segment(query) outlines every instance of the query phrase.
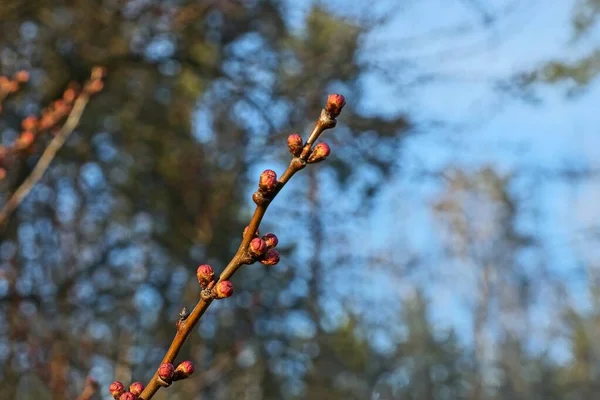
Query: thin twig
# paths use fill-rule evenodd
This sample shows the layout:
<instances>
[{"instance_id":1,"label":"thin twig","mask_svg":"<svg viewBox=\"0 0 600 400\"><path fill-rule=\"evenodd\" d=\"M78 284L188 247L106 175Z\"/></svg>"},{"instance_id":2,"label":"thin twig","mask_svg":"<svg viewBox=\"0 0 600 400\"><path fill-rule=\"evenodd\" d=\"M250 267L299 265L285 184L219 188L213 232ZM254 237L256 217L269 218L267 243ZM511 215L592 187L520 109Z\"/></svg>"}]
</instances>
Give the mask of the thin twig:
<instances>
[{"instance_id":1,"label":"thin twig","mask_svg":"<svg viewBox=\"0 0 600 400\"><path fill-rule=\"evenodd\" d=\"M296 172L304 168L311 153L312 146L325 129L333 128L336 123L335 119L324 109L316 123L315 127L311 133L299 156L294 157L278 182L275 191L263 202L258 202L240 246L231 260L219 277L218 282L229 280L242 265L248 264L248 248L251 241L254 237L269 205L280 191ZM201 298L189 316L178 325L178 330L161 363L172 363L195 326L212 302L213 298ZM157 371L138 398L142 400L150 400L162 385Z\"/></svg>"},{"instance_id":2,"label":"thin twig","mask_svg":"<svg viewBox=\"0 0 600 400\"><path fill-rule=\"evenodd\" d=\"M81 393L77 398L77 400L91 400L94 396L98 390L99 385L98 384L95 380L89 377L86 380L84 387Z\"/></svg>"},{"instance_id":3,"label":"thin twig","mask_svg":"<svg viewBox=\"0 0 600 400\"><path fill-rule=\"evenodd\" d=\"M62 147L73 131L78 125L84 110L89 100L89 95L83 90L75 102L71 111L67 119L45 150L31 173L23 183L19 186L6 203L0 212L0 228L4 225L14 210L19 206L35 185L42 177L55 157L57 153Z\"/></svg>"}]
</instances>

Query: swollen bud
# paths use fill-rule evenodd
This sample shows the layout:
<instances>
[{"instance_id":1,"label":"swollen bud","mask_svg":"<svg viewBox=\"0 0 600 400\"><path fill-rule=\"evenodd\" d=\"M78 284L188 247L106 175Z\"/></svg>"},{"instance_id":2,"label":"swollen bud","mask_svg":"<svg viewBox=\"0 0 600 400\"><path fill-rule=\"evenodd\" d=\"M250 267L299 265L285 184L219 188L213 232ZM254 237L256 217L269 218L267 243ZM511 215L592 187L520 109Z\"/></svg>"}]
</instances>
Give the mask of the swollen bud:
<instances>
[{"instance_id":1,"label":"swollen bud","mask_svg":"<svg viewBox=\"0 0 600 400\"><path fill-rule=\"evenodd\" d=\"M290 153L295 156L299 156L301 154L303 145L302 138L299 134L295 133L288 136L287 142Z\"/></svg>"},{"instance_id":2,"label":"swollen bud","mask_svg":"<svg viewBox=\"0 0 600 400\"><path fill-rule=\"evenodd\" d=\"M307 161L309 163L316 163L325 160L329 155L331 151L329 146L325 143L321 142L316 145L313 149Z\"/></svg>"},{"instance_id":3,"label":"swollen bud","mask_svg":"<svg viewBox=\"0 0 600 400\"><path fill-rule=\"evenodd\" d=\"M142 393L144 389L144 385L140 382L135 382L130 385L129 390L132 393L136 396L138 396Z\"/></svg>"},{"instance_id":4,"label":"swollen bud","mask_svg":"<svg viewBox=\"0 0 600 400\"><path fill-rule=\"evenodd\" d=\"M124 392L119 398L119 400L136 400L137 398L137 396L131 392Z\"/></svg>"},{"instance_id":5,"label":"swollen bud","mask_svg":"<svg viewBox=\"0 0 600 400\"><path fill-rule=\"evenodd\" d=\"M325 108L327 112L331 117L335 119L341 112L346 102L344 96L339 94L330 94L327 99L327 103Z\"/></svg>"},{"instance_id":6,"label":"swollen bud","mask_svg":"<svg viewBox=\"0 0 600 400\"><path fill-rule=\"evenodd\" d=\"M203 287L207 286L214 278L214 272L213 268L209 265L207 264L203 264L198 267L197 272L197 277L199 284Z\"/></svg>"},{"instance_id":7,"label":"swollen bud","mask_svg":"<svg viewBox=\"0 0 600 400\"><path fill-rule=\"evenodd\" d=\"M271 170L266 170L260 175L259 182L259 190L264 193L269 193L275 190L277 183L277 176L275 172Z\"/></svg>"},{"instance_id":8,"label":"swollen bud","mask_svg":"<svg viewBox=\"0 0 600 400\"><path fill-rule=\"evenodd\" d=\"M258 257L264 255L267 250L267 246L266 241L258 237L251 240L249 247L249 252L254 256Z\"/></svg>"},{"instance_id":9,"label":"swollen bud","mask_svg":"<svg viewBox=\"0 0 600 400\"><path fill-rule=\"evenodd\" d=\"M217 299L221 299L230 297L233 293L234 289L233 284L229 281L222 281L218 283L214 289L214 293Z\"/></svg>"},{"instance_id":10,"label":"swollen bud","mask_svg":"<svg viewBox=\"0 0 600 400\"><path fill-rule=\"evenodd\" d=\"M275 265L280 261L280 257L279 252L275 249L269 249L265 255L260 261L263 265L271 266Z\"/></svg>"},{"instance_id":11,"label":"swollen bud","mask_svg":"<svg viewBox=\"0 0 600 400\"><path fill-rule=\"evenodd\" d=\"M171 383L174 373L174 368L173 364L169 363L164 363L162 364L161 364L158 370L158 374L160 378L167 382Z\"/></svg>"},{"instance_id":12,"label":"swollen bud","mask_svg":"<svg viewBox=\"0 0 600 400\"><path fill-rule=\"evenodd\" d=\"M276 247L278 243L278 239L276 235L273 233L268 233L263 236L263 240L264 240L266 244L269 249Z\"/></svg>"},{"instance_id":13,"label":"swollen bud","mask_svg":"<svg viewBox=\"0 0 600 400\"><path fill-rule=\"evenodd\" d=\"M32 145L35 139L35 136L33 132L29 131L25 131L21 133L16 142L16 146L20 149L24 149L27 148Z\"/></svg>"},{"instance_id":14,"label":"swollen bud","mask_svg":"<svg viewBox=\"0 0 600 400\"><path fill-rule=\"evenodd\" d=\"M22 83L26 83L29 79L30 77L29 72L28 72L24 70L20 70L22 71L18 71L14 76L14 78L17 82Z\"/></svg>"},{"instance_id":15,"label":"swollen bud","mask_svg":"<svg viewBox=\"0 0 600 400\"><path fill-rule=\"evenodd\" d=\"M193 362L188 360L189 361L184 361L182 362L176 367L174 375L173 380L179 380L184 379L188 377L193 374L194 370L194 366Z\"/></svg>"},{"instance_id":16,"label":"swollen bud","mask_svg":"<svg viewBox=\"0 0 600 400\"><path fill-rule=\"evenodd\" d=\"M109 387L109 391L113 398L117 399L124 393L125 389L123 384L119 381L113 381Z\"/></svg>"}]
</instances>

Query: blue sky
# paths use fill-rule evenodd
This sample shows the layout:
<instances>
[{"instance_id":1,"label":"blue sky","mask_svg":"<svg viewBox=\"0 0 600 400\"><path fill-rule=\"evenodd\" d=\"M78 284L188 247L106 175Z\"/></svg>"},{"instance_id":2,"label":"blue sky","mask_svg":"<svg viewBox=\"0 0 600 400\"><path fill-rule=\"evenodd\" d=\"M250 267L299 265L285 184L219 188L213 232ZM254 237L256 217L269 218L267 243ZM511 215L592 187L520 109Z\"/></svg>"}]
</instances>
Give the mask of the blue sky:
<instances>
[{"instance_id":1,"label":"blue sky","mask_svg":"<svg viewBox=\"0 0 600 400\"><path fill-rule=\"evenodd\" d=\"M469 170L490 164L501 172L517 172L526 177L537 169L552 171L568 166L600 168L600 112L600 84L597 79L581 94L573 99L566 96L567 83L535 88L543 103L533 105L493 90L494 83L538 66L551 59L570 60L586 53L600 37L598 29L581 42L574 43L570 22L575 0L481 1L487 9L500 16L492 25L483 26L485 15L474 10L470 1L444 0L355 2L327 1L327 7L360 19L367 15L394 15L367 37L365 55L390 68L408 59L414 67L396 75L401 82L423 73L438 73L442 78L410 90L374 75L365 77L364 89L367 94L361 106L369 112L393 113L405 111L416 119L418 134L408 139L401 158L405 172L415 169L434 171L449 165L457 165ZM597 181L574 185L558 180L541 180L533 204L541 212L536 230L543 239L549 267L560 276L571 277L572 299L577 308L585 309L588 302L582 280L576 277L580 260L593 261L597 251L581 232L598 224L600 213L597 202L600 187ZM369 248L392 253L418 252L434 261L436 256L431 250L437 243L436 224L430 212L432 202L442 188L438 182L412 180L404 173L399 173L394 182L383 190L376 208L359 226L372 232ZM449 277L445 285L429 286L434 308L433 319L441 325L457 326L469 343L470 317L460 296L469 295L471 280L466 270ZM413 283L385 271L370 278L387 286L401 298L415 292ZM552 323L552 305L548 303L533 311L541 333ZM294 2L289 8L290 21L297 21L307 10L310 2ZM567 357L561 344L555 354L557 358ZM384 298L373 298L373 304L389 301ZM445 32L433 38L429 32ZM356 286L349 283L348 291L356 290ZM457 289L465 292L457 296Z\"/></svg>"},{"instance_id":2,"label":"blue sky","mask_svg":"<svg viewBox=\"0 0 600 400\"><path fill-rule=\"evenodd\" d=\"M474 51L456 60L445 56L440 63L434 58L423 67L443 71L451 79L418 89L406 99L407 110L416 110L425 127L422 133L409 139L404 156L410 162L428 170L435 170L446 165L457 164L469 169L490 164L502 171L515 171L525 174L533 168L556 170L568 165L575 165L598 169L600 156L600 114L597 107L600 102L600 85L596 79L579 98L571 99L565 96L566 85L538 88L543 104L534 106L513 98L502 96L492 90L492 82L532 68L550 59L573 59L590 49L590 43L599 38L598 31L593 32L588 40L576 45L569 43L572 36L569 23L574 1L554 1L550 3L535 1L521 3L491 30L473 34L474 38L459 39L458 43L483 43L472 47ZM593 181L576 187L560 181L540 181L539 207L542 221L539 226L551 266L561 277L575 277L578 266L576 255L590 262L595 255L589 241L579 240L576 250L570 244L575 236L583 230L598 224L598 182ZM390 185L382 196L380 209L373 215L380 232L386 232L390 240L407 225L421 227L413 237L415 248L428 252L436 229L427 210L437 192L430 184L411 182L400 176L396 185ZM385 27L375 40L391 40L411 35L414 30L433 29L473 18L472 12L441 1L421 1L407 14ZM469 337L470 322L457 293L458 283L432 288L433 318L443 324L450 323ZM398 197L409 202L407 220L399 227L393 224L383 227L391 219L384 216L392 212L389 205ZM373 107L377 107L377 99L401 95L388 85L370 82L367 88L372 94ZM587 300L581 280L574 278L571 283L573 300L577 307L585 309ZM540 330L547 329L551 304L536 310ZM443 126L427 129L427 121L432 119L443 121ZM555 346L557 359L565 357L564 346ZM439 47L458 47L451 40L441 43ZM468 291L468 284L461 289Z\"/></svg>"}]
</instances>

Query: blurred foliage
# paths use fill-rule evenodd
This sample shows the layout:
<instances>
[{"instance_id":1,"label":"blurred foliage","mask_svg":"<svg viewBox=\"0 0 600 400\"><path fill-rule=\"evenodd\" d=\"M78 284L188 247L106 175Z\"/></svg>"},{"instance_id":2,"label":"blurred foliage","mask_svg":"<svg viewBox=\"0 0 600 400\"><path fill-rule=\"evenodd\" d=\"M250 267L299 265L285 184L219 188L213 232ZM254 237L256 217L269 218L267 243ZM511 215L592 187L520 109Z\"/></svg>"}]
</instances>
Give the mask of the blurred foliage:
<instances>
[{"instance_id":1,"label":"blurred foliage","mask_svg":"<svg viewBox=\"0 0 600 400\"><path fill-rule=\"evenodd\" d=\"M592 48L587 53L577 57L576 59L565 60L561 58L549 61L540 67L519 77L520 83L529 84L537 82L554 83L563 82L567 83L571 91L576 91L585 87L591 83L597 76L600 72L600 48L592 42ZM574 30L573 44L580 43L594 36L594 29L597 28L598 19L600 16L600 1L596 0L578 0L574 9L572 18L573 32Z\"/></svg>"}]
</instances>

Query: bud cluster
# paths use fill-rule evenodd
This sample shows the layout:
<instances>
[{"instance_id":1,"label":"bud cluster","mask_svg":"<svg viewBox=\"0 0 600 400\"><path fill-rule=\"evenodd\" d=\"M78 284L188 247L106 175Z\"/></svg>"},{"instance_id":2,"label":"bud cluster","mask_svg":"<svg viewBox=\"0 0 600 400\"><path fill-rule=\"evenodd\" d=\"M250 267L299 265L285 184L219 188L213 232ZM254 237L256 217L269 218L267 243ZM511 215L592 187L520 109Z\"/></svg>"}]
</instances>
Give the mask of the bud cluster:
<instances>
[{"instance_id":1,"label":"bud cluster","mask_svg":"<svg viewBox=\"0 0 600 400\"><path fill-rule=\"evenodd\" d=\"M162 363L158 369L157 374L161 380L161 384L168 387L172 382L188 378L190 376L194 373L194 363L190 360L181 362L176 368L170 363ZM130 385L128 390L126 390L124 385L119 381L115 381L110 384L109 391L112 397L116 400L136 400L143 393L145 386L140 382L135 382Z\"/></svg>"},{"instance_id":2,"label":"bud cluster","mask_svg":"<svg viewBox=\"0 0 600 400\"><path fill-rule=\"evenodd\" d=\"M125 390L125 386L119 381L115 381L109 386L109 391L115 400L136 400L141 393L142 393L144 389L144 385L140 382L135 382L130 385L128 391Z\"/></svg>"},{"instance_id":3,"label":"bud cluster","mask_svg":"<svg viewBox=\"0 0 600 400\"><path fill-rule=\"evenodd\" d=\"M182 362L176 367L171 363L164 363L159 366L157 373L159 377L168 387L172 382L180 380L185 379L192 375L194 371L194 365L192 361L187 360Z\"/></svg>"},{"instance_id":4,"label":"bud cluster","mask_svg":"<svg viewBox=\"0 0 600 400\"><path fill-rule=\"evenodd\" d=\"M0 112L2 112L2 101L8 96L17 92L22 84L28 83L30 77L28 71L21 70L14 74L12 78L5 76L0 76Z\"/></svg>"},{"instance_id":5,"label":"bud cluster","mask_svg":"<svg viewBox=\"0 0 600 400\"><path fill-rule=\"evenodd\" d=\"M279 252L275 248L278 243L278 237L273 233L268 233L260 237L257 236L252 239L248 247L248 252L252 260L261 262L262 264L271 266L276 264L279 262L280 258Z\"/></svg>"}]
</instances>

